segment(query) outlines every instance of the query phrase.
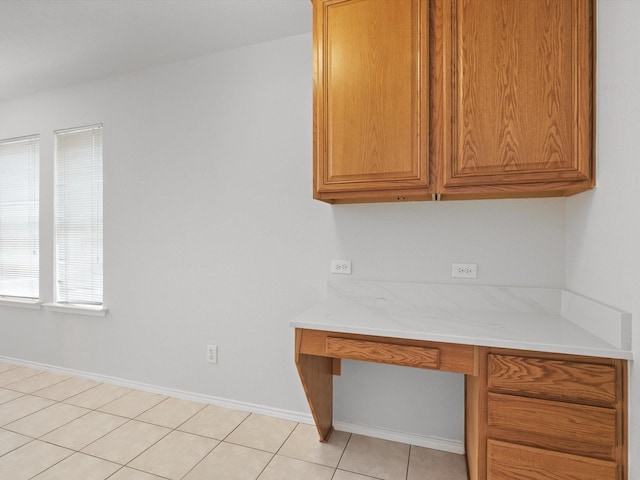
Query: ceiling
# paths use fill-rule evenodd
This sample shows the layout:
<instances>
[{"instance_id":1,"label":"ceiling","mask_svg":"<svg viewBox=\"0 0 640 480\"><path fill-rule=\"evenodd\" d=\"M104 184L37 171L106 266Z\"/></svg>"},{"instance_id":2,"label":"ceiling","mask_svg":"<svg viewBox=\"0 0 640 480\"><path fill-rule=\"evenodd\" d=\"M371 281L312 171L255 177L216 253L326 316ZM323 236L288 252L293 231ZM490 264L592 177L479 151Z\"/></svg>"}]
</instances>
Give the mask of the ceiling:
<instances>
[{"instance_id":1,"label":"ceiling","mask_svg":"<svg viewBox=\"0 0 640 480\"><path fill-rule=\"evenodd\" d=\"M172 62L251 44L311 32L311 0L0 0L0 101L12 98Z\"/></svg>"}]
</instances>

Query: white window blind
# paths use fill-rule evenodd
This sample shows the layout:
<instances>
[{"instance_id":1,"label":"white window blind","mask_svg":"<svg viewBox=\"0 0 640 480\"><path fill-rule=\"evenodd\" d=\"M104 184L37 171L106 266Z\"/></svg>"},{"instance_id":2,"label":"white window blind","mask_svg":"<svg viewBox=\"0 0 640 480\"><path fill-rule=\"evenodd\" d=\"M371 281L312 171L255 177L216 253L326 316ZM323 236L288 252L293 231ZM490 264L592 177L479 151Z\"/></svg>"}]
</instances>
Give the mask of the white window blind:
<instances>
[{"instance_id":1,"label":"white window blind","mask_svg":"<svg viewBox=\"0 0 640 480\"><path fill-rule=\"evenodd\" d=\"M56 275L56 302L66 304L102 305L103 301L103 192L102 125L96 125L55 132L55 183Z\"/></svg>"},{"instance_id":2,"label":"white window blind","mask_svg":"<svg viewBox=\"0 0 640 480\"><path fill-rule=\"evenodd\" d=\"M39 299L39 136L29 136L16 139L0 140L0 296Z\"/></svg>"}]
</instances>

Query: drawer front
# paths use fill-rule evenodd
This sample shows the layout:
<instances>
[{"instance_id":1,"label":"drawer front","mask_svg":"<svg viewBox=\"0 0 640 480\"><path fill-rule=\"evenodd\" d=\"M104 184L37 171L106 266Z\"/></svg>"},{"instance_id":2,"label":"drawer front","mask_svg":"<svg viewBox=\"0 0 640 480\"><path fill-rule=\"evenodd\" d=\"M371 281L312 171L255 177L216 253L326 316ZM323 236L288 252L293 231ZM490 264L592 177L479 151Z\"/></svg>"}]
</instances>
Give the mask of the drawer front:
<instances>
[{"instance_id":1,"label":"drawer front","mask_svg":"<svg viewBox=\"0 0 640 480\"><path fill-rule=\"evenodd\" d=\"M614 407L616 403L616 369L612 366L515 356L489 354L488 365L489 389L493 391L499 391L588 404Z\"/></svg>"},{"instance_id":2,"label":"drawer front","mask_svg":"<svg viewBox=\"0 0 640 480\"><path fill-rule=\"evenodd\" d=\"M616 413L613 409L499 394L489 392L487 421L489 437L581 455L592 456L605 459L615 459L617 442Z\"/></svg>"},{"instance_id":3,"label":"drawer front","mask_svg":"<svg viewBox=\"0 0 640 480\"><path fill-rule=\"evenodd\" d=\"M600 460L524 446L489 440L487 444L487 480L616 480L620 478L617 466L615 462Z\"/></svg>"},{"instance_id":4,"label":"drawer front","mask_svg":"<svg viewBox=\"0 0 640 480\"><path fill-rule=\"evenodd\" d=\"M405 345L335 337L327 337L326 346L326 353L340 358L382 363L431 369L439 369L440 364L439 359L440 354L439 349L416 346Z\"/></svg>"},{"instance_id":5,"label":"drawer front","mask_svg":"<svg viewBox=\"0 0 640 480\"><path fill-rule=\"evenodd\" d=\"M328 331L296 328L296 353L302 354L338 358L348 358L353 350L349 348L344 348L345 344L339 341L354 340L363 341L367 344L375 343L392 345L397 354L398 348L403 349L407 347L418 347L418 356L425 356L424 349L428 351L438 351L437 368L432 353L426 356L430 358L423 367L427 368L476 376L478 376L477 347L470 345L414 340L380 336L365 335ZM381 361L372 359L367 355L362 355L362 350L356 359L367 361ZM399 360L393 360L394 364L402 365ZM412 352L413 348L408 348L404 352ZM345 356L336 352L344 350ZM331 352L326 349L330 343ZM408 366L415 366L411 362ZM329 337L335 340L328 341ZM339 340L336 344L335 339Z\"/></svg>"}]
</instances>

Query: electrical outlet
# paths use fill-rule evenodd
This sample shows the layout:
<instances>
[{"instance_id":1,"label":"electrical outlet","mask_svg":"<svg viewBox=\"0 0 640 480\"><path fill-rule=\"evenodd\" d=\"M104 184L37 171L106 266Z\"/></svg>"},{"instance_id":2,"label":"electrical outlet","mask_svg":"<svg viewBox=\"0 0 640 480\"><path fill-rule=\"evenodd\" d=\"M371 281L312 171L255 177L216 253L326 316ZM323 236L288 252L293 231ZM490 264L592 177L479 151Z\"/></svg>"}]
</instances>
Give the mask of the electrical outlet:
<instances>
[{"instance_id":1,"label":"electrical outlet","mask_svg":"<svg viewBox=\"0 0 640 480\"><path fill-rule=\"evenodd\" d=\"M351 274L351 260L331 260L331 273L338 274Z\"/></svg>"},{"instance_id":2,"label":"electrical outlet","mask_svg":"<svg viewBox=\"0 0 640 480\"><path fill-rule=\"evenodd\" d=\"M206 348L206 359L208 363L217 364L218 355L217 350L217 345L207 345Z\"/></svg>"},{"instance_id":3,"label":"electrical outlet","mask_svg":"<svg viewBox=\"0 0 640 480\"><path fill-rule=\"evenodd\" d=\"M477 264L472 264L452 263L452 278L469 278L473 279L477 278Z\"/></svg>"}]
</instances>

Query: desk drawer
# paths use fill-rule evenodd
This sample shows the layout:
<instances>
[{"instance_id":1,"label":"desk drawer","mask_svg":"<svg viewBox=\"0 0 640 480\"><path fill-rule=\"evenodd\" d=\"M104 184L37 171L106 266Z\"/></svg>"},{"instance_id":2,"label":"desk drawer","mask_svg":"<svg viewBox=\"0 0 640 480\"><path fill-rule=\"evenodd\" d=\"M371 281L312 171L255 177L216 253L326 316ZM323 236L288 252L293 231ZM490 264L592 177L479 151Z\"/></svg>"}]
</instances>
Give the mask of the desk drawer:
<instances>
[{"instance_id":1,"label":"desk drawer","mask_svg":"<svg viewBox=\"0 0 640 480\"><path fill-rule=\"evenodd\" d=\"M337 337L327 337L326 346L326 352L339 358L365 361L431 369L439 369L440 365L439 357L440 353L439 349L417 346L413 346Z\"/></svg>"},{"instance_id":2,"label":"desk drawer","mask_svg":"<svg viewBox=\"0 0 640 480\"><path fill-rule=\"evenodd\" d=\"M487 470L488 480L511 480L516 479L539 480L615 480L619 478L617 464L613 462L600 460L524 446L489 440L487 444Z\"/></svg>"},{"instance_id":3,"label":"desk drawer","mask_svg":"<svg viewBox=\"0 0 640 480\"><path fill-rule=\"evenodd\" d=\"M550 399L612 407L616 406L616 370L613 366L515 356L489 354L488 359L489 390L528 395Z\"/></svg>"},{"instance_id":4,"label":"desk drawer","mask_svg":"<svg viewBox=\"0 0 640 480\"><path fill-rule=\"evenodd\" d=\"M296 351L300 354L328 357L339 359L350 359L413 366L471 375L477 375L477 347L468 345L405 339L399 338L305 329L296 329ZM414 359L418 359L416 365ZM357 341L352 343L347 341Z\"/></svg>"},{"instance_id":5,"label":"desk drawer","mask_svg":"<svg viewBox=\"0 0 640 480\"><path fill-rule=\"evenodd\" d=\"M571 453L607 459L614 459L617 445L616 413L614 409L575 404L493 393L489 393L487 414L488 434L490 438L505 440Z\"/></svg>"}]
</instances>

